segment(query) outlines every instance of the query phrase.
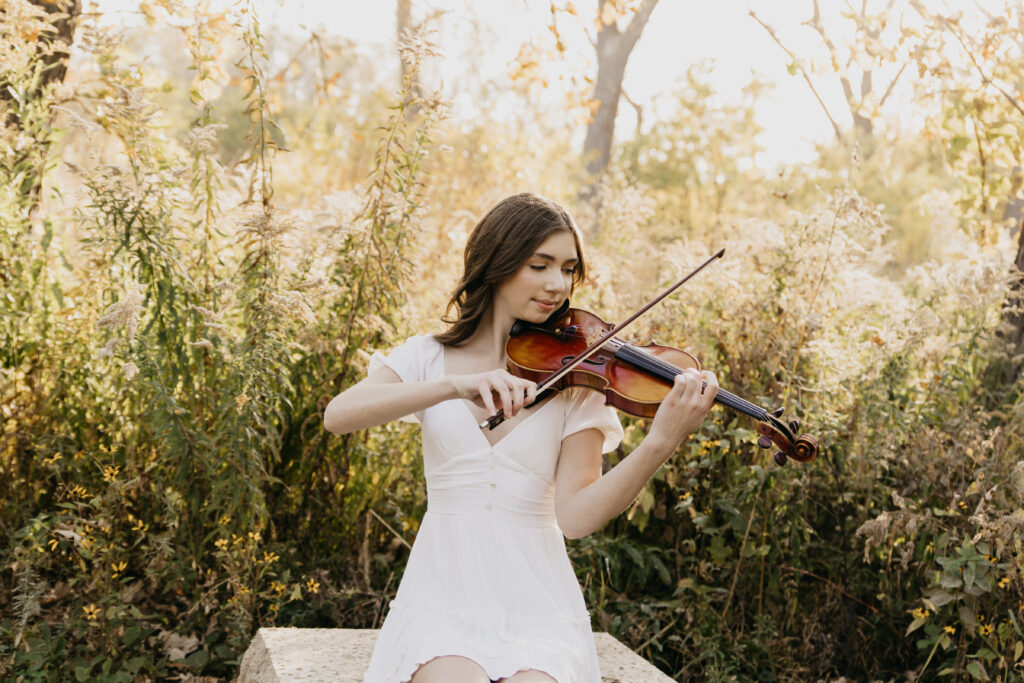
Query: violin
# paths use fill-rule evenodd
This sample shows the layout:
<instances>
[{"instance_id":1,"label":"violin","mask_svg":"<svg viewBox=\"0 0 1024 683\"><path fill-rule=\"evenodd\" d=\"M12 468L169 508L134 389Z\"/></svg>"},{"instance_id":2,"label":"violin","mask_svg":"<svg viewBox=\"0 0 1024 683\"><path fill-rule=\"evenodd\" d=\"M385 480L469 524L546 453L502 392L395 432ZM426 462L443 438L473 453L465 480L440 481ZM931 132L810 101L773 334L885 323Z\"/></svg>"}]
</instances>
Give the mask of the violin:
<instances>
[{"instance_id":1,"label":"violin","mask_svg":"<svg viewBox=\"0 0 1024 683\"><path fill-rule=\"evenodd\" d=\"M674 377L688 368L701 369L698 359L688 352L672 347L652 343L641 346L619 340L614 335L725 251L721 250L692 272L617 326L613 326L592 313L570 307L567 301L541 325L519 320L514 324L506 345L508 371L514 375L538 383L539 391L533 406L554 392L572 386L579 386L603 393L607 404L634 416L652 418L673 385ZM778 449L774 456L775 462L782 466L789 459L807 463L817 456L819 447L815 437L797 433L801 424L795 419L787 423L780 419L784 409L780 408L772 412L720 388L713 402L755 419L759 447L768 448L774 444ZM501 411L481 423L479 427L493 429L505 419Z\"/></svg>"}]
</instances>

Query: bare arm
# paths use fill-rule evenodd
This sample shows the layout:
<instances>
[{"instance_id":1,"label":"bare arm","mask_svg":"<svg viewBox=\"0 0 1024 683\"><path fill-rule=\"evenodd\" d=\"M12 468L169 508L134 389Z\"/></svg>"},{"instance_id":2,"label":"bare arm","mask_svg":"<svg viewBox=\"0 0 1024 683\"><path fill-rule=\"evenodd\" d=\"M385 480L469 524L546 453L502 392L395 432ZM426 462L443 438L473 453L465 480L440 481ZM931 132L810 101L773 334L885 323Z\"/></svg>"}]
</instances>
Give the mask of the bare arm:
<instances>
[{"instance_id":1,"label":"bare arm","mask_svg":"<svg viewBox=\"0 0 1024 683\"><path fill-rule=\"evenodd\" d=\"M717 381L712 373L706 371L702 376L694 371L678 375L672 390L662 403L647 436L639 445L605 475L601 474L601 447L603 436L598 429L587 429L564 438L556 472L555 505L558 524L567 538L579 538L598 530L612 518L622 513L633 501L653 474L674 452L680 443L699 427L711 406L718 387ZM704 394L700 393L701 382L708 382Z\"/></svg>"},{"instance_id":2,"label":"bare arm","mask_svg":"<svg viewBox=\"0 0 1024 683\"><path fill-rule=\"evenodd\" d=\"M484 406L493 414L500 405L506 416L512 417L523 407L533 401L536 395L536 383L515 377L503 369L474 374L445 376L434 380L404 383L391 367L384 366L376 370L363 380L333 398L324 410L324 426L328 431L339 435L383 424L419 411L446 400L461 398L475 401Z\"/></svg>"},{"instance_id":3,"label":"bare arm","mask_svg":"<svg viewBox=\"0 0 1024 683\"><path fill-rule=\"evenodd\" d=\"M383 424L417 412L440 402L459 397L449 376L429 381L405 383L391 368L384 366L376 370L364 379L333 398L324 410L324 426L328 431L339 435Z\"/></svg>"}]
</instances>

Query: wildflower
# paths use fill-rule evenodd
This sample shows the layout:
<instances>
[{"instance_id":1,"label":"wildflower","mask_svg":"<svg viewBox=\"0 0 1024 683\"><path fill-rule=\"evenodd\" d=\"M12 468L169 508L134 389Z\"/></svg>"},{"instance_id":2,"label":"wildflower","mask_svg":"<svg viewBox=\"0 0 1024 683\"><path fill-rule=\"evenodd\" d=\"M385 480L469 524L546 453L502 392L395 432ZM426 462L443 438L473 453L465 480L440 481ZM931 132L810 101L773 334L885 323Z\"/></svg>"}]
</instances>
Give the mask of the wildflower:
<instances>
[{"instance_id":1,"label":"wildflower","mask_svg":"<svg viewBox=\"0 0 1024 683\"><path fill-rule=\"evenodd\" d=\"M231 522L231 518L230 515L223 515L218 521L218 522L221 526L225 526L229 524Z\"/></svg>"},{"instance_id":2,"label":"wildflower","mask_svg":"<svg viewBox=\"0 0 1024 683\"><path fill-rule=\"evenodd\" d=\"M917 608L912 611L912 616L916 619L924 619L928 617L929 611L923 608Z\"/></svg>"},{"instance_id":3,"label":"wildflower","mask_svg":"<svg viewBox=\"0 0 1024 683\"><path fill-rule=\"evenodd\" d=\"M218 549L223 550L227 548L229 541L225 538L220 538L215 541L215 545Z\"/></svg>"},{"instance_id":4,"label":"wildflower","mask_svg":"<svg viewBox=\"0 0 1024 683\"><path fill-rule=\"evenodd\" d=\"M280 595L284 593L286 589L286 585L278 581L273 581L270 586L271 590Z\"/></svg>"},{"instance_id":5,"label":"wildflower","mask_svg":"<svg viewBox=\"0 0 1024 683\"><path fill-rule=\"evenodd\" d=\"M275 553L271 552L265 552L263 559L265 563L270 564L274 563L279 559L279 555Z\"/></svg>"},{"instance_id":6,"label":"wildflower","mask_svg":"<svg viewBox=\"0 0 1024 683\"><path fill-rule=\"evenodd\" d=\"M998 585L1000 589L1004 589L1008 587L1010 583L1009 577L1004 577L999 580Z\"/></svg>"},{"instance_id":7,"label":"wildflower","mask_svg":"<svg viewBox=\"0 0 1024 683\"><path fill-rule=\"evenodd\" d=\"M979 634L983 636L987 636L991 634L993 630L992 624L985 624L980 626L979 626L978 630Z\"/></svg>"},{"instance_id":8,"label":"wildflower","mask_svg":"<svg viewBox=\"0 0 1024 683\"><path fill-rule=\"evenodd\" d=\"M122 371L125 377L130 382L134 377L138 375L139 369L137 365L133 362L129 361L122 365Z\"/></svg>"},{"instance_id":9,"label":"wildflower","mask_svg":"<svg viewBox=\"0 0 1024 683\"><path fill-rule=\"evenodd\" d=\"M257 532L249 532L248 535L249 539L256 543L259 543L261 539L261 535Z\"/></svg>"},{"instance_id":10,"label":"wildflower","mask_svg":"<svg viewBox=\"0 0 1024 683\"><path fill-rule=\"evenodd\" d=\"M55 538L53 538L47 543L50 547L51 552L55 551L57 547L59 544L59 540Z\"/></svg>"},{"instance_id":11,"label":"wildflower","mask_svg":"<svg viewBox=\"0 0 1024 683\"><path fill-rule=\"evenodd\" d=\"M100 326L115 330L124 326L129 339L134 338L138 325L140 315L143 310L144 295L141 284L133 281L128 284L124 298L106 308L103 315L96 323Z\"/></svg>"},{"instance_id":12,"label":"wildflower","mask_svg":"<svg viewBox=\"0 0 1024 683\"><path fill-rule=\"evenodd\" d=\"M132 527L132 531L140 532L145 530L146 526L144 522L140 519L136 519Z\"/></svg>"},{"instance_id":13,"label":"wildflower","mask_svg":"<svg viewBox=\"0 0 1024 683\"><path fill-rule=\"evenodd\" d=\"M48 466L54 464L63 457L59 454L55 454L49 458L44 459L42 463L44 466Z\"/></svg>"},{"instance_id":14,"label":"wildflower","mask_svg":"<svg viewBox=\"0 0 1024 683\"><path fill-rule=\"evenodd\" d=\"M112 573L112 577L116 578L122 574L126 570L127 566L127 562L121 561L123 562L114 563L111 565Z\"/></svg>"},{"instance_id":15,"label":"wildflower","mask_svg":"<svg viewBox=\"0 0 1024 683\"><path fill-rule=\"evenodd\" d=\"M98 617L100 613L100 609L92 603L88 605L83 607L83 610L87 619L90 621L95 621Z\"/></svg>"},{"instance_id":16,"label":"wildflower","mask_svg":"<svg viewBox=\"0 0 1024 683\"><path fill-rule=\"evenodd\" d=\"M314 578L310 577L306 583L306 586L309 592L316 594L318 594L320 586L320 583L315 580Z\"/></svg>"},{"instance_id":17,"label":"wildflower","mask_svg":"<svg viewBox=\"0 0 1024 683\"><path fill-rule=\"evenodd\" d=\"M944 631L950 635L955 634L955 627L951 626L944 626Z\"/></svg>"},{"instance_id":18,"label":"wildflower","mask_svg":"<svg viewBox=\"0 0 1024 683\"><path fill-rule=\"evenodd\" d=\"M104 481L109 482L113 482L119 473L121 467L117 465L108 465L103 467L103 477Z\"/></svg>"},{"instance_id":19,"label":"wildflower","mask_svg":"<svg viewBox=\"0 0 1024 683\"><path fill-rule=\"evenodd\" d=\"M217 131L227 127L226 124L216 123L205 126L197 126L191 129L185 137L184 144L196 152L208 152L216 149L217 139Z\"/></svg>"}]
</instances>

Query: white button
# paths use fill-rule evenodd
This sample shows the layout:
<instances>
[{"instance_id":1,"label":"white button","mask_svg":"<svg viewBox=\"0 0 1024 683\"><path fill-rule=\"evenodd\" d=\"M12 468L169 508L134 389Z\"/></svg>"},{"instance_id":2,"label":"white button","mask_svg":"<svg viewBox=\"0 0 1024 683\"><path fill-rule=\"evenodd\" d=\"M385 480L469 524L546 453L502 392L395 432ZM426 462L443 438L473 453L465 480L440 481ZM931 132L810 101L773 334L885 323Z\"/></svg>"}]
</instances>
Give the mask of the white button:
<instances>
[{"instance_id":1,"label":"white button","mask_svg":"<svg viewBox=\"0 0 1024 683\"><path fill-rule=\"evenodd\" d=\"M491 504L487 504L485 507L485 509L489 511L492 510L492 506Z\"/></svg>"},{"instance_id":2,"label":"white button","mask_svg":"<svg viewBox=\"0 0 1024 683\"><path fill-rule=\"evenodd\" d=\"M496 489L496 485L495 483L491 483L489 486L491 490L492 490Z\"/></svg>"}]
</instances>

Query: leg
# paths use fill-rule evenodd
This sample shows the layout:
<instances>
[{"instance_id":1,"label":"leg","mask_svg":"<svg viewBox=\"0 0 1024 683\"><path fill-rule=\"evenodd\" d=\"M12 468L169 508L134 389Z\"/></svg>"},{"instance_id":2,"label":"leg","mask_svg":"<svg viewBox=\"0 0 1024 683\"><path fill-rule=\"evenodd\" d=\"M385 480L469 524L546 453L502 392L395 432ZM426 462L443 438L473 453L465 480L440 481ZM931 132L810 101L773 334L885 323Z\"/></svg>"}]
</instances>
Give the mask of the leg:
<instances>
[{"instance_id":1,"label":"leg","mask_svg":"<svg viewBox=\"0 0 1024 683\"><path fill-rule=\"evenodd\" d=\"M557 683L553 677L546 673L535 669L529 669L520 671L509 677L499 679L499 683Z\"/></svg>"},{"instance_id":2,"label":"leg","mask_svg":"<svg viewBox=\"0 0 1024 683\"><path fill-rule=\"evenodd\" d=\"M450 655L435 658L420 666L412 677L410 683L491 683L483 668L470 659L459 656Z\"/></svg>"}]
</instances>

